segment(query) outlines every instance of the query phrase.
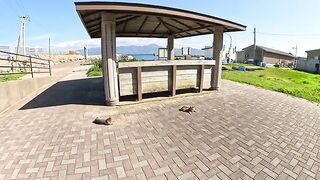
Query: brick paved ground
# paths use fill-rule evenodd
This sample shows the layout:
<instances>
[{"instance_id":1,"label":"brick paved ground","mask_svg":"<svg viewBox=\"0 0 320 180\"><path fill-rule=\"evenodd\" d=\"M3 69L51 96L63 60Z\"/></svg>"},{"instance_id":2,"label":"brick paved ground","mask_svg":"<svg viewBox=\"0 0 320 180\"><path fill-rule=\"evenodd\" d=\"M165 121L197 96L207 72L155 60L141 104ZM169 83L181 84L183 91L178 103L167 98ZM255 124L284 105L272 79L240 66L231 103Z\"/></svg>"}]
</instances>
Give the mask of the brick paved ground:
<instances>
[{"instance_id":1,"label":"brick paved ground","mask_svg":"<svg viewBox=\"0 0 320 180\"><path fill-rule=\"evenodd\" d=\"M244 179L320 179L319 129L320 125L320 111L317 105L304 100L228 81L223 81L223 88L220 92L216 92L205 95L185 98L179 98L135 106L111 108L98 105L102 102L71 101L70 97L80 97L76 93L84 89L89 94L82 94L85 100L93 95L87 91L97 82L91 81L84 87L74 82L67 92L62 94L52 92L44 93L59 102L55 104L48 103L46 108L45 100L36 100L35 107L31 105L22 110L11 113L0 119L0 179L38 179L115 179L119 178L130 179ZM111 126L98 126L90 123L97 114L107 115L111 113L115 123ZM186 104L195 105L198 111L192 116L178 111L179 106Z\"/></svg>"}]
</instances>

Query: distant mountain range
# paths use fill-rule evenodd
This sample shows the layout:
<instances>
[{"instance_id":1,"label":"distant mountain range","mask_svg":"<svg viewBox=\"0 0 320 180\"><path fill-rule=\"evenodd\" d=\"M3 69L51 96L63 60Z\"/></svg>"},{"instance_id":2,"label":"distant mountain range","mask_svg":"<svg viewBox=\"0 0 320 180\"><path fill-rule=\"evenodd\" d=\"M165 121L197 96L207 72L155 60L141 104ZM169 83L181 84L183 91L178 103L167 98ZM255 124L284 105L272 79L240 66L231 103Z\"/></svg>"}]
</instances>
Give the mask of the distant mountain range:
<instances>
[{"instance_id":1,"label":"distant mountain range","mask_svg":"<svg viewBox=\"0 0 320 180\"><path fill-rule=\"evenodd\" d=\"M155 44L149 44L151 45L137 46L133 45L129 46L118 46L116 50L117 52L117 54L152 54L157 52L158 50L158 48L162 48L162 47ZM89 48L88 51L88 55L100 55L101 53L101 48L99 47L97 48ZM195 49L193 48L191 49L192 55L204 55L204 51L199 49ZM175 55L179 56L182 54L181 49L175 49ZM82 50L78 50L83 56L84 52L83 54L84 51Z\"/></svg>"}]
</instances>

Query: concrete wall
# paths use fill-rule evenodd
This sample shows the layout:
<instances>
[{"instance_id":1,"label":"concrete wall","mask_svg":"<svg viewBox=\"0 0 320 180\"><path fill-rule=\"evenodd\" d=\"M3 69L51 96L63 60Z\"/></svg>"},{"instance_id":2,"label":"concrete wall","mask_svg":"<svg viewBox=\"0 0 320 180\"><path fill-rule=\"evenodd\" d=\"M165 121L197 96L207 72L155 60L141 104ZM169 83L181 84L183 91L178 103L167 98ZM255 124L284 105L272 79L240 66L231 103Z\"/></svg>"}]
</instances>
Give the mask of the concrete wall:
<instances>
[{"instance_id":1,"label":"concrete wall","mask_svg":"<svg viewBox=\"0 0 320 180\"><path fill-rule=\"evenodd\" d=\"M53 82L57 80L59 78L57 77L38 77L40 78L29 79L19 80L0 83L0 113L8 108L37 90L43 86Z\"/></svg>"},{"instance_id":2,"label":"concrete wall","mask_svg":"<svg viewBox=\"0 0 320 180\"><path fill-rule=\"evenodd\" d=\"M319 66L320 62L320 49L315 50L306 51L307 53L307 58L298 58L296 65L296 69L299 70L312 73L320 74L320 70Z\"/></svg>"},{"instance_id":3,"label":"concrete wall","mask_svg":"<svg viewBox=\"0 0 320 180\"><path fill-rule=\"evenodd\" d=\"M245 52L243 51L238 51L236 54L236 58L237 62L244 63L245 61Z\"/></svg>"},{"instance_id":4,"label":"concrete wall","mask_svg":"<svg viewBox=\"0 0 320 180\"><path fill-rule=\"evenodd\" d=\"M277 64L285 66L293 65L293 62L294 58L275 53L267 52L258 46L257 46L255 55L255 59L254 56L254 46L250 46L248 47L243 49L244 55L244 62L245 62L249 59L254 59L267 64ZM241 63L241 60L240 61Z\"/></svg>"},{"instance_id":5,"label":"concrete wall","mask_svg":"<svg viewBox=\"0 0 320 180\"><path fill-rule=\"evenodd\" d=\"M265 62L267 64L281 64L288 67L289 63L293 63L293 58L291 57L289 57L273 53L265 52L263 54L263 62Z\"/></svg>"},{"instance_id":6,"label":"concrete wall","mask_svg":"<svg viewBox=\"0 0 320 180\"><path fill-rule=\"evenodd\" d=\"M204 89L209 89L210 87L211 81L213 74L214 61L201 62L193 61L175 61L169 62L165 61L163 62L138 62L126 63L126 65L120 65L122 63L119 63L119 79L120 96L133 95L137 94L137 86L136 82L137 80L136 67L141 65L142 69L141 75L142 81L142 93L149 93L165 91L170 91L172 86L171 80L172 74L172 65L177 65L176 76L176 90L183 89L194 88L199 87L200 79L200 65L205 63L204 76Z\"/></svg>"},{"instance_id":7,"label":"concrete wall","mask_svg":"<svg viewBox=\"0 0 320 180\"><path fill-rule=\"evenodd\" d=\"M296 65L296 69L299 70L311 73L319 73L316 68L316 64L319 64L319 60L310 59L302 60L298 59Z\"/></svg>"}]
</instances>

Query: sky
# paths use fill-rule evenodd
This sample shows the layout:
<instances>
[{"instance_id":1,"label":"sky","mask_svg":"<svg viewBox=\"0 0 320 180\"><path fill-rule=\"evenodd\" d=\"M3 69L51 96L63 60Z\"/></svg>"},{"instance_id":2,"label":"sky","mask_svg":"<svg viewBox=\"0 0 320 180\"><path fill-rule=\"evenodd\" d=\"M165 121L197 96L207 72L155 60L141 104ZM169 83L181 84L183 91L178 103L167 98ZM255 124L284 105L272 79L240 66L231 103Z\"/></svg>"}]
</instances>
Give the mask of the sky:
<instances>
[{"instance_id":1,"label":"sky","mask_svg":"<svg viewBox=\"0 0 320 180\"><path fill-rule=\"evenodd\" d=\"M238 50L253 44L253 29L257 28L257 44L295 54L293 47L298 46L298 56L306 56L305 50L320 49L320 13L318 13L320 6L319 0L229 0L143 0L137 1L127 0L124 2L133 2L160 5L184 9L194 11L211 15L236 22L247 26L247 30L243 32L236 32L230 33L234 44ZM100 46L100 39L91 39L83 26L79 17L75 10L74 1L70 0L0 0L0 45L7 45L13 48L17 45L20 24L19 16L26 15L30 17L30 21L26 25L26 47L48 47L48 40L50 36L52 47L68 50L80 49L86 44L89 48ZM207 35L180 39L175 41L175 47L178 48L185 46L199 49L212 44L213 35ZM153 43L163 46L167 45L165 39L131 38L117 38L117 46L132 45L145 45ZM229 36L225 36L224 42L228 47L230 43Z\"/></svg>"}]
</instances>

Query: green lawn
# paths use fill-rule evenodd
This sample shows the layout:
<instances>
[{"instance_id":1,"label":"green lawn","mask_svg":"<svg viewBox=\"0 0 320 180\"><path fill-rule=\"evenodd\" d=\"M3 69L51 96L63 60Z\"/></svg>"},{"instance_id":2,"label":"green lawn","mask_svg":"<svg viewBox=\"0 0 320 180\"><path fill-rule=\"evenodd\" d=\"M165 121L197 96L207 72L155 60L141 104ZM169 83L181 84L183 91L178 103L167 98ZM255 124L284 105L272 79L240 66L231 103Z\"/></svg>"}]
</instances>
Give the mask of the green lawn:
<instances>
[{"instance_id":1,"label":"green lawn","mask_svg":"<svg viewBox=\"0 0 320 180\"><path fill-rule=\"evenodd\" d=\"M14 74L12 75L0 75L0 82L4 82L16 80L20 79L23 75L24 77L24 74Z\"/></svg>"},{"instance_id":2,"label":"green lawn","mask_svg":"<svg viewBox=\"0 0 320 180\"><path fill-rule=\"evenodd\" d=\"M264 70L256 71L248 71L244 72L233 70L223 71L222 78L234 81L248 84L280 92L302 98L319 103L320 101L320 75L311 74L294 70L287 69L271 68L264 68Z\"/></svg>"}]
</instances>

